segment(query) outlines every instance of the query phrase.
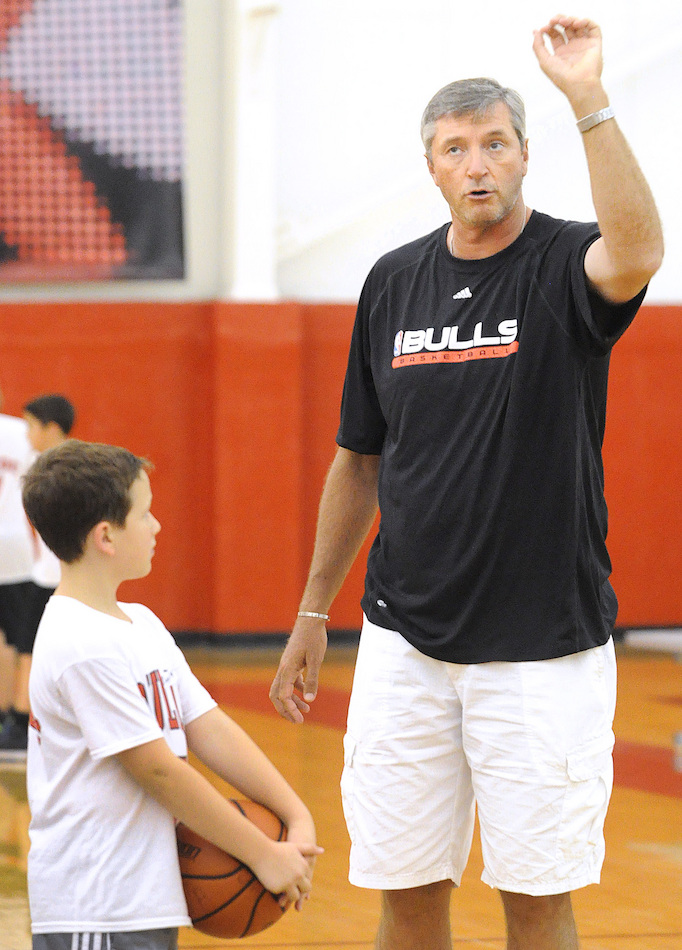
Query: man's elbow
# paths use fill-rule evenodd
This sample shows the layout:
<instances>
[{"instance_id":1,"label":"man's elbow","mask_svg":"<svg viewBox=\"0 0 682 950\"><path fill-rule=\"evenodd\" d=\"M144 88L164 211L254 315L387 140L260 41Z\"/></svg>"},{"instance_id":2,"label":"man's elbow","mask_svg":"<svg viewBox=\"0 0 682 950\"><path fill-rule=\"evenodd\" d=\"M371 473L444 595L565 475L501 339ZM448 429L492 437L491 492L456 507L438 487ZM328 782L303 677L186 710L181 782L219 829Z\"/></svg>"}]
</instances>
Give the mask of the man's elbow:
<instances>
[{"instance_id":1,"label":"man's elbow","mask_svg":"<svg viewBox=\"0 0 682 950\"><path fill-rule=\"evenodd\" d=\"M643 252L640 264L643 280L642 286L648 283L651 279L658 271L662 265L664 257L664 243L662 233L657 240L651 242L646 250Z\"/></svg>"},{"instance_id":2,"label":"man's elbow","mask_svg":"<svg viewBox=\"0 0 682 950\"><path fill-rule=\"evenodd\" d=\"M639 283L640 289L648 283L661 267L664 256L664 242L662 230L659 223L655 228L652 223L651 228L641 235L639 240L628 248L623 257L622 267L624 280L630 279L633 283Z\"/></svg>"},{"instance_id":3,"label":"man's elbow","mask_svg":"<svg viewBox=\"0 0 682 950\"><path fill-rule=\"evenodd\" d=\"M649 283L661 267L664 256L664 248L662 242L652 246L638 255L636 259L625 264L620 271L616 271L611 280L611 284L606 296L615 303L624 303L636 297Z\"/></svg>"}]
</instances>

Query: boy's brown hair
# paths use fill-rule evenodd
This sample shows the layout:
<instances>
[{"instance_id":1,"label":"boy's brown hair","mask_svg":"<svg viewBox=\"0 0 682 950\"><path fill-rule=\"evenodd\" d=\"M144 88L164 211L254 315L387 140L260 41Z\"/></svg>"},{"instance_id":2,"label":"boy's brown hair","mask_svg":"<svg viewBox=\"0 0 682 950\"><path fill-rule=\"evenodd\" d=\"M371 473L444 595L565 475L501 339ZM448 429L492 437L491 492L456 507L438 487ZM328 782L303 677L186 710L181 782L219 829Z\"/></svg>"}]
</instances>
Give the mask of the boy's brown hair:
<instances>
[{"instance_id":1,"label":"boy's brown hair","mask_svg":"<svg viewBox=\"0 0 682 950\"><path fill-rule=\"evenodd\" d=\"M109 521L122 527L131 507L130 488L142 471L151 468L150 462L123 448L104 444L71 440L44 452L35 461L23 479L22 501L29 520L50 550L64 563L74 563L82 556L86 539L93 527L102 521Z\"/></svg>"}]
</instances>

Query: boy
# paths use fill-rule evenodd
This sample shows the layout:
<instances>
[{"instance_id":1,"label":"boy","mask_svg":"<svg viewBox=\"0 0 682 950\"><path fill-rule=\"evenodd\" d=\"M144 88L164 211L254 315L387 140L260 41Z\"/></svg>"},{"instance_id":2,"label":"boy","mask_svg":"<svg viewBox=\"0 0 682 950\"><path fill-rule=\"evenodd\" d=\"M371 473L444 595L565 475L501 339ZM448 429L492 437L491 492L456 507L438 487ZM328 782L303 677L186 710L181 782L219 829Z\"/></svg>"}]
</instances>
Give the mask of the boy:
<instances>
[{"instance_id":1,"label":"boy","mask_svg":"<svg viewBox=\"0 0 682 950\"><path fill-rule=\"evenodd\" d=\"M11 707L14 699L16 648L25 637L28 609L28 593L33 560L33 546L30 528L21 504L21 477L31 462L31 449L27 436L27 427L23 420L0 412L0 629L4 635L0 657L0 722L4 729L12 724ZM0 410L2 407L2 395L0 391Z\"/></svg>"},{"instance_id":2,"label":"boy","mask_svg":"<svg viewBox=\"0 0 682 950\"><path fill-rule=\"evenodd\" d=\"M30 581L22 585L25 597L24 622L11 642L16 650L15 673L13 688L13 706L6 718L0 736L0 760L24 760L26 756L29 713L28 683L31 665L31 656L36 633L45 605L59 582L59 561L38 536L35 540L34 559ZM25 405L23 414L31 450L40 453L65 441L74 425L75 411L69 400L58 394L48 394L37 397Z\"/></svg>"},{"instance_id":3,"label":"boy","mask_svg":"<svg viewBox=\"0 0 682 950\"><path fill-rule=\"evenodd\" d=\"M122 448L70 440L40 455L24 478L23 501L30 521L61 562L61 580L44 613L36 638L30 682L31 715L27 776L31 813L28 883L34 950L65 950L100 947L104 950L173 950L177 945L177 927L189 924L177 860L174 817L248 865L266 887L300 909L310 890L314 857L318 854L312 817L299 798L249 737L219 708L191 672L183 656L158 618L142 605L117 602L120 582L148 575L160 525L151 512L151 492L146 462ZM214 787L186 761L187 749L243 794L272 808L288 826L287 842L271 841L232 807Z\"/></svg>"},{"instance_id":4,"label":"boy","mask_svg":"<svg viewBox=\"0 0 682 950\"><path fill-rule=\"evenodd\" d=\"M75 421L75 409L69 400L61 394L47 394L36 397L24 405L23 415L28 427L28 436L31 446L35 452L40 453L65 441L72 429Z\"/></svg>"}]
</instances>

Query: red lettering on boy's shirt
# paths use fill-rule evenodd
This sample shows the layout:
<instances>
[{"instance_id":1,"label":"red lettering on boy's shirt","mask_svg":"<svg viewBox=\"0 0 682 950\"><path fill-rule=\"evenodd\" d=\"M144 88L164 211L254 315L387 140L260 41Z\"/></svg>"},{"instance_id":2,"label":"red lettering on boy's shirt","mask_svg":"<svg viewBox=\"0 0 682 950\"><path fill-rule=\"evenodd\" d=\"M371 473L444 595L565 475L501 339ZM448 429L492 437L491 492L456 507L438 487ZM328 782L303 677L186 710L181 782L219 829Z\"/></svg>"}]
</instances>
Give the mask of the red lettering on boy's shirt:
<instances>
[{"instance_id":1,"label":"red lettering on boy's shirt","mask_svg":"<svg viewBox=\"0 0 682 950\"><path fill-rule=\"evenodd\" d=\"M178 729L179 725L175 707L171 707L163 680L159 674L158 681L168 716L169 729ZM172 691L172 688L169 684L169 687ZM175 699L173 695L174 703Z\"/></svg>"},{"instance_id":2,"label":"red lettering on boy's shirt","mask_svg":"<svg viewBox=\"0 0 682 950\"><path fill-rule=\"evenodd\" d=\"M169 699L162 675L157 669L146 675L147 682L151 687L152 694L150 699L143 683L137 684L141 694L147 702L154 713L159 727L163 730L165 720L170 730L182 729L177 713L178 705L171 683L169 687L172 699L172 705Z\"/></svg>"},{"instance_id":3,"label":"red lettering on boy's shirt","mask_svg":"<svg viewBox=\"0 0 682 950\"><path fill-rule=\"evenodd\" d=\"M38 742L41 743L41 726L39 721L29 710L29 726L36 730L37 734Z\"/></svg>"},{"instance_id":4,"label":"red lettering on boy's shirt","mask_svg":"<svg viewBox=\"0 0 682 950\"><path fill-rule=\"evenodd\" d=\"M179 706L175 693L173 685L169 683L169 688L172 698L174 714L172 715L171 722L171 728L181 728L184 732L184 725L179 720L177 716L177 710ZM170 712L170 706L169 709Z\"/></svg>"},{"instance_id":5,"label":"red lettering on boy's shirt","mask_svg":"<svg viewBox=\"0 0 682 950\"><path fill-rule=\"evenodd\" d=\"M163 711L161 705L161 700L159 687L160 677L158 670L156 670L147 676L152 688L153 700L153 708L159 727L163 729L164 722L163 719Z\"/></svg>"}]
</instances>

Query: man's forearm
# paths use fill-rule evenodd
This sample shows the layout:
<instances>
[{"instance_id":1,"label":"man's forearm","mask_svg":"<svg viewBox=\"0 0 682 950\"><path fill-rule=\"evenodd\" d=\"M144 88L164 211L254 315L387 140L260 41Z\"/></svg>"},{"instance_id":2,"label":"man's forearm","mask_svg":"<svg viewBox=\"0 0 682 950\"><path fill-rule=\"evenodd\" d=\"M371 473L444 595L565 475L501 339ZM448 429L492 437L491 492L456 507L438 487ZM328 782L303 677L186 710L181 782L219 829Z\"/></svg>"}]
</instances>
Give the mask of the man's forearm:
<instances>
[{"instance_id":1,"label":"man's forearm","mask_svg":"<svg viewBox=\"0 0 682 950\"><path fill-rule=\"evenodd\" d=\"M663 253L663 238L660 220L651 190L627 141L615 119L609 119L581 134L588 164L593 201L608 260L614 275L614 297L624 299L634 296L656 271L660 265ZM574 100L571 104L577 119L603 108L609 103L602 89L600 94Z\"/></svg>"},{"instance_id":2,"label":"man's forearm","mask_svg":"<svg viewBox=\"0 0 682 950\"><path fill-rule=\"evenodd\" d=\"M308 579L301 602L301 609L327 613L373 523L377 510L377 491L379 456L364 456L339 448L330 468L320 502L315 546Z\"/></svg>"},{"instance_id":3,"label":"man's forearm","mask_svg":"<svg viewBox=\"0 0 682 950\"><path fill-rule=\"evenodd\" d=\"M614 117L607 118L594 116L605 120L587 124L582 134L589 170L593 200L602 237L590 246L585 257L585 272L593 287L606 299L616 303L631 299L645 286L661 264L663 253L662 229L653 196L633 154ZM601 31L593 20L557 15L534 34L533 48L543 71L566 96L577 120L587 119L610 105L601 80L603 63Z\"/></svg>"}]
</instances>

